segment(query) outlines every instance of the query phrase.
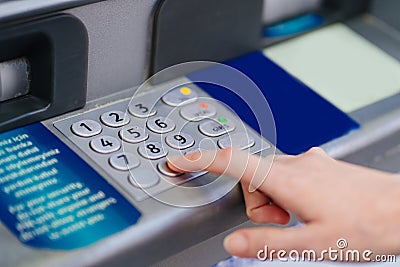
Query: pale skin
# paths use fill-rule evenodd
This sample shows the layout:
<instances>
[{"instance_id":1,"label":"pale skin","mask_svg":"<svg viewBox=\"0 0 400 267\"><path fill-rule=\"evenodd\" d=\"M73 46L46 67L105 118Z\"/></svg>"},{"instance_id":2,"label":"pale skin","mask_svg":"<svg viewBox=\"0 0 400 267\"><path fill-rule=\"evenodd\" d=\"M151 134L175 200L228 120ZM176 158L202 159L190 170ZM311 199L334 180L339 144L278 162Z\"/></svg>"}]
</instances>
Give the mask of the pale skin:
<instances>
[{"instance_id":1,"label":"pale skin","mask_svg":"<svg viewBox=\"0 0 400 267\"><path fill-rule=\"evenodd\" d=\"M234 256L255 258L258 251L268 245L269 249L290 251L294 249L298 251L313 249L320 252L331 247L336 248L336 243L339 238L345 238L348 243L348 249L371 250L375 254L400 254L400 178L391 174L354 165L333 159L320 148L314 148L300 156L279 156L263 158L230 148L218 152L210 151L198 152L181 157L169 158L169 167L176 172L193 172L204 170L218 174L223 173L241 180L248 218L256 224L287 224L290 218L288 210L303 222L305 226L298 228L279 228L267 226L239 230L226 237L224 243L225 249Z\"/></svg>"}]
</instances>

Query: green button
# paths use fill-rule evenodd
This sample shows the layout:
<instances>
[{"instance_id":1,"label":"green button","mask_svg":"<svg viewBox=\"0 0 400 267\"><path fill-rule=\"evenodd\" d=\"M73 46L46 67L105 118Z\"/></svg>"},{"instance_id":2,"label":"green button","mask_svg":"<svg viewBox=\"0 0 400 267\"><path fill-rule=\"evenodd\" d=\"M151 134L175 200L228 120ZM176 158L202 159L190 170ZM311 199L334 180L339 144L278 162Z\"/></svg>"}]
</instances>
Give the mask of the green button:
<instances>
[{"instance_id":1,"label":"green button","mask_svg":"<svg viewBox=\"0 0 400 267\"><path fill-rule=\"evenodd\" d=\"M228 122L228 119L223 117L219 117L218 120L219 122L224 124Z\"/></svg>"}]
</instances>

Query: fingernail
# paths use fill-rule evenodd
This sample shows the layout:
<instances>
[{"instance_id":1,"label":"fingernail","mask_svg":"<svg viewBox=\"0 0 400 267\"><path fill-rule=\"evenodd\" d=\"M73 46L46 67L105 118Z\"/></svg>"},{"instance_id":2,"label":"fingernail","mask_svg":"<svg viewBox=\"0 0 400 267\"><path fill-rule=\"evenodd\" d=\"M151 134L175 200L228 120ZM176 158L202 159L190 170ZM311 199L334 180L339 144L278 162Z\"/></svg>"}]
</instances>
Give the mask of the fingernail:
<instances>
[{"instance_id":1,"label":"fingernail","mask_svg":"<svg viewBox=\"0 0 400 267\"><path fill-rule=\"evenodd\" d=\"M177 164L179 161L179 155L178 157L174 156L174 158L170 159L171 158L167 158L166 165L170 170L174 172L178 172L179 168L176 166L178 166Z\"/></svg>"},{"instance_id":2,"label":"fingernail","mask_svg":"<svg viewBox=\"0 0 400 267\"><path fill-rule=\"evenodd\" d=\"M241 234L230 234L232 235L228 235L224 240L224 244L223 242L224 247L229 253L234 254L242 254L246 252L247 252L248 246L248 242L246 238Z\"/></svg>"},{"instance_id":3,"label":"fingernail","mask_svg":"<svg viewBox=\"0 0 400 267\"><path fill-rule=\"evenodd\" d=\"M248 189L249 193L254 193L257 189L257 187L251 183L250 182Z\"/></svg>"},{"instance_id":4,"label":"fingernail","mask_svg":"<svg viewBox=\"0 0 400 267\"><path fill-rule=\"evenodd\" d=\"M175 156L167 156L167 162L169 162L174 163L172 162L177 161L181 158L183 157L181 156L177 156L173 155Z\"/></svg>"}]
</instances>

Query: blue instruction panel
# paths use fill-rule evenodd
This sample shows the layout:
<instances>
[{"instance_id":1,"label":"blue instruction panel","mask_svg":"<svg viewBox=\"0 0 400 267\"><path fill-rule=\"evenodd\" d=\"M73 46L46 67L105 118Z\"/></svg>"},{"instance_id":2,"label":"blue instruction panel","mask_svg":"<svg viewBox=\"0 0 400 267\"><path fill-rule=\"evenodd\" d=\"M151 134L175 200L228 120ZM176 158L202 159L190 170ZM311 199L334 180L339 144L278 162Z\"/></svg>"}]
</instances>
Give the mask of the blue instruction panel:
<instances>
[{"instance_id":1,"label":"blue instruction panel","mask_svg":"<svg viewBox=\"0 0 400 267\"><path fill-rule=\"evenodd\" d=\"M139 211L74 152L45 127L40 123L36 123L0 134L0 218L3 224L23 243L31 247L52 249L67 250L79 248L89 245L101 239L119 232L136 223L141 215Z\"/></svg>"}]
</instances>

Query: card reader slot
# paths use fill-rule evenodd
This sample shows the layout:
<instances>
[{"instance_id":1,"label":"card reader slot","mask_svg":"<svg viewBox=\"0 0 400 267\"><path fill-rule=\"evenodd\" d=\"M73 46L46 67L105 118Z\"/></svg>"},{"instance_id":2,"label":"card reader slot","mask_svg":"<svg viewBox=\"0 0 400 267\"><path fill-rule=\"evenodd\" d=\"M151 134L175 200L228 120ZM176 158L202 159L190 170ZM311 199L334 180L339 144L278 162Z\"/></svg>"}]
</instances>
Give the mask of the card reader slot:
<instances>
[{"instance_id":1,"label":"card reader slot","mask_svg":"<svg viewBox=\"0 0 400 267\"><path fill-rule=\"evenodd\" d=\"M48 118L82 107L86 100L87 49L87 33L83 24L73 16L61 14L61 15L26 22L7 27L0 27L0 76L1 80L0 91L0 108L0 132Z\"/></svg>"}]
</instances>

